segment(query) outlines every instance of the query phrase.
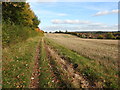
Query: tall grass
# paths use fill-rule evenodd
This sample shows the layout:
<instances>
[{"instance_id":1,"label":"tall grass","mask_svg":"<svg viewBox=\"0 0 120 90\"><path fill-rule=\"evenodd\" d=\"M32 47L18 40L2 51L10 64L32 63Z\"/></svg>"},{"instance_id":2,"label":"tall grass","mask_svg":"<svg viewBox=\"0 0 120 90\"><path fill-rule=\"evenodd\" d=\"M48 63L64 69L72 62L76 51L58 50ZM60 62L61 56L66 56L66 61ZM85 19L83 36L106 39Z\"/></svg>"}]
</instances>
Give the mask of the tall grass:
<instances>
[{"instance_id":1,"label":"tall grass","mask_svg":"<svg viewBox=\"0 0 120 90\"><path fill-rule=\"evenodd\" d=\"M13 24L15 23L5 22L3 20L2 29L2 41L3 47L9 46L15 44L19 42L24 41L30 37L34 37L39 34L37 33L39 32L37 32L30 27L29 26L19 25Z\"/></svg>"}]
</instances>

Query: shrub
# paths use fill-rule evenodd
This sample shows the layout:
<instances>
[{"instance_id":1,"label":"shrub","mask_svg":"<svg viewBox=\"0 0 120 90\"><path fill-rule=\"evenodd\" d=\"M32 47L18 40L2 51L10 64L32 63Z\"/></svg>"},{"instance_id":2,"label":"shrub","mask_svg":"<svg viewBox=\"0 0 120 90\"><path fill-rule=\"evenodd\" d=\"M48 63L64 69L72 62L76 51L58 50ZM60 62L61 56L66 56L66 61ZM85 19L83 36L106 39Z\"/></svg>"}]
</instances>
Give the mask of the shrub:
<instances>
[{"instance_id":1,"label":"shrub","mask_svg":"<svg viewBox=\"0 0 120 90\"><path fill-rule=\"evenodd\" d=\"M15 23L10 24L10 23L3 22L2 27L2 43L3 47L9 46L9 45L18 43L19 42L24 41L30 37L34 37L34 36L38 35L38 31L37 33L36 31L31 29L32 28L28 26L18 25L13 24Z\"/></svg>"},{"instance_id":2,"label":"shrub","mask_svg":"<svg viewBox=\"0 0 120 90\"><path fill-rule=\"evenodd\" d=\"M96 38L99 39L103 39L104 38L103 35L100 35Z\"/></svg>"},{"instance_id":3,"label":"shrub","mask_svg":"<svg viewBox=\"0 0 120 90\"><path fill-rule=\"evenodd\" d=\"M116 38L116 39L120 39L120 36L119 36L117 37Z\"/></svg>"},{"instance_id":4,"label":"shrub","mask_svg":"<svg viewBox=\"0 0 120 90\"><path fill-rule=\"evenodd\" d=\"M81 38L82 36L82 38L86 38L86 35L82 34Z\"/></svg>"},{"instance_id":5,"label":"shrub","mask_svg":"<svg viewBox=\"0 0 120 90\"><path fill-rule=\"evenodd\" d=\"M115 39L115 36L111 33L107 33L106 36L107 39Z\"/></svg>"}]
</instances>

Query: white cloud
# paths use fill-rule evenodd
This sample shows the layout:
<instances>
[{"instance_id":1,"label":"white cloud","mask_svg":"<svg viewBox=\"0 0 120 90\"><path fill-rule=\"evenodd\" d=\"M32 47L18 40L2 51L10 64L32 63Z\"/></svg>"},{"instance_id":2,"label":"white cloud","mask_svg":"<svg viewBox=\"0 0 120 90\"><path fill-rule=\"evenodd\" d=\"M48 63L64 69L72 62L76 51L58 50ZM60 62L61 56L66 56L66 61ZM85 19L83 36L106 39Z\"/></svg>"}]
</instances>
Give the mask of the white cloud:
<instances>
[{"instance_id":1,"label":"white cloud","mask_svg":"<svg viewBox=\"0 0 120 90\"><path fill-rule=\"evenodd\" d=\"M56 15L60 16L67 16L67 14L63 13L60 13Z\"/></svg>"},{"instance_id":2,"label":"white cloud","mask_svg":"<svg viewBox=\"0 0 120 90\"><path fill-rule=\"evenodd\" d=\"M54 24L62 24L62 21L58 19L55 19L50 21Z\"/></svg>"},{"instance_id":3,"label":"white cloud","mask_svg":"<svg viewBox=\"0 0 120 90\"><path fill-rule=\"evenodd\" d=\"M99 16L111 14L116 14L120 12L120 10L116 9L118 10L106 11L102 11L98 12L92 16Z\"/></svg>"},{"instance_id":4,"label":"white cloud","mask_svg":"<svg viewBox=\"0 0 120 90\"><path fill-rule=\"evenodd\" d=\"M52 31L61 30L66 31L64 30L73 31L87 31L85 30L90 31L117 31L118 29L118 25L117 24L113 25L108 25L103 23L95 22L88 21L74 20L68 20L70 19L66 20L54 19L56 20L51 20L52 24L53 25L43 27L43 30L48 31Z\"/></svg>"},{"instance_id":5,"label":"white cloud","mask_svg":"<svg viewBox=\"0 0 120 90\"><path fill-rule=\"evenodd\" d=\"M70 19L65 20L55 19L50 21L52 22L50 23L57 24L87 24L92 23L90 21L86 21L76 20L68 20Z\"/></svg>"},{"instance_id":6,"label":"white cloud","mask_svg":"<svg viewBox=\"0 0 120 90\"><path fill-rule=\"evenodd\" d=\"M120 10L116 9L118 10L112 10L111 13L119 13L120 11Z\"/></svg>"},{"instance_id":7,"label":"white cloud","mask_svg":"<svg viewBox=\"0 0 120 90\"><path fill-rule=\"evenodd\" d=\"M97 26L97 27L101 26L102 27L107 25L103 23L94 22L88 21L83 20L85 21L79 20L68 20L70 19L65 20L55 19L50 21L52 22L50 23L54 24L58 24L67 25L68 24L69 26L69 24L73 25L77 25L88 26L94 27Z\"/></svg>"},{"instance_id":8,"label":"white cloud","mask_svg":"<svg viewBox=\"0 0 120 90\"><path fill-rule=\"evenodd\" d=\"M114 25L109 26L111 25L97 26L88 26L90 25L82 26L78 25L74 26L70 26L69 24L69 26L65 25L60 25L56 24L58 25L52 25L41 28L46 31L54 31L52 32L56 31L60 31L58 30L64 31L68 30L69 31L118 31L118 26Z\"/></svg>"}]
</instances>

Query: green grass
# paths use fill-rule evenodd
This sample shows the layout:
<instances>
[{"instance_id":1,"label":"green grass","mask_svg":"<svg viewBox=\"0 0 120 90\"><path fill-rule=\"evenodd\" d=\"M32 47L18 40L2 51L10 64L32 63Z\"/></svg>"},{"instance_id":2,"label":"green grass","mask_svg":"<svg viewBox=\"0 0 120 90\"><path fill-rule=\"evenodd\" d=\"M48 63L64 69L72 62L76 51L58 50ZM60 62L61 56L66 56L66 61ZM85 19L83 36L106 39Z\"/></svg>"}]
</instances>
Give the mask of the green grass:
<instances>
[{"instance_id":1,"label":"green grass","mask_svg":"<svg viewBox=\"0 0 120 90\"><path fill-rule=\"evenodd\" d=\"M28 26L20 25L15 25L13 22L12 24L9 22L7 22L3 21L2 24L2 45L3 47L7 47L15 44L26 40L31 37L35 37L37 35L43 36L43 33L39 33L35 31L35 30Z\"/></svg>"},{"instance_id":2,"label":"green grass","mask_svg":"<svg viewBox=\"0 0 120 90\"><path fill-rule=\"evenodd\" d=\"M57 87L57 84L55 82L51 82L54 80L54 76L52 71L49 65L50 65L50 63L46 55L45 47L44 46L44 42L42 42L41 45L41 50L39 51L41 51L39 60L40 66L40 76L39 77L40 81L40 85L38 85L42 88L53 88Z\"/></svg>"},{"instance_id":3,"label":"green grass","mask_svg":"<svg viewBox=\"0 0 120 90\"><path fill-rule=\"evenodd\" d=\"M89 80L93 82L97 82L97 84L106 88L116 88L120 87L118 85L118 79L117 72L110 70L112 71L106 71L106 68L103 66L99 64L100 63L95 60L92 60L79 55L78 53L77 55L77 53L70 50L58 44L53 41L48 39L47 37L46 39L46 43L52 48L62 57L72 63L77 63L79 65L78 70L81 73L86 76Z\"/></svg>"},{"instance_id":4,"label":"green grass","mask_svg":"<svg viewBox=\"0 0 120 90\"><path fill-rule=\"evenodd\" d=\"M29 88L30 82L30 78L33 71L34 59L37 46L38 46L39 40L42 37L38 36L36 37L27 39L25 42L20 42L10 47L7 47L3 49L3 76L2 74L3 78L3 88Z\"/></svg>"},{"instance_id":5,"label":"green grass","mask_svg":"<svg viewBox=\"0 0 120 90\"><path fill-rule=\"evenodd\" d=\"M67 78L66 78L64 73L62 69L61 71L61 65L60 67L50 55L50 60L49 58L50 62L51 66L52 66L52 70L56 76L57 78L57 79L56 83L57 81L56 86L55 88L70 88L71 87L69 83L68 82Z\"/></svg>"},{"instance_id":6,"label":"green grass","mask_svg":"<svg viewBox=\"0 0 120 90\"><path fill-rule=\"evenodd\" d=\"M62 67L60 63L59 65L54 59L51 59L51 65L53 65L53 70L60 82L58 84L59 87L62 88L77 88L71 83L72 79L71 78L73 77L68 77L68 74L63 70L64 69L60 67Z\"/></svg>"}]
</instances>

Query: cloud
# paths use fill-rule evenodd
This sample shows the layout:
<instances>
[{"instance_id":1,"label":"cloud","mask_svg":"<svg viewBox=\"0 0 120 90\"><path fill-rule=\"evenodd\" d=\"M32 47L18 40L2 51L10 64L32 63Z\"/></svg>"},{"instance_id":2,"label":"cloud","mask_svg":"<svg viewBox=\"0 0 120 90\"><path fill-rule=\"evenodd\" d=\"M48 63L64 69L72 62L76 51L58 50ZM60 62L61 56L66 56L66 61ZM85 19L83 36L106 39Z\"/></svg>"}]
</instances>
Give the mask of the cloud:
<instances>
[{"instance_id":1,"label":"cloud","mask_svg":"<svg viewBox=\"0 0 120 90\"><path fill-rule=\"evenodd\" d=\"M52 22L52 25L43 27L43 30L48 31L56 31L60 30L65 31L65 30L72 31L117 31L118 29L118 25L117 24L113 25L108 25L103 23L88 21L74 20L68 20L70 19L65 20L55 19L50 21Z\"/></svg>"},{"instance_id":2,"label":"cloud","mask_svg":"<svg viewBox=\"0 0 120 90\"><path fill-rule=\"evenodd\" d=\"M63 13L60 13L56 15L60 16L67 16L67 14Z\"/></svg>"},{"instance_id":3,"label":"cloud","mask_svg":"<svg viewBox=\"0 0 120 90\"><path fill-rule=\"evenodd\" d=\"M55 24L57 24L68 25L66 24L70 25L68 24L72 25L76 25L89 26L94 26L92 27L97 26L105 26L107 24L95 22L89 21L87 21L83 20L85 21L79 20L71 20L69 19L65 20L55 19L50 21L52 22L50 23Z\"/></svg>"},{"instance_id":4,"label":"cloud","mask_svg":"<svg viewBox=\"0 0 120 90\"><path fill-rule=\"evenodd\" d=\"M56 24L58 25L52 25L41 28L46 31L54 31L52 32L56 31L60 31L58 30L64 31L68 30L69 31L118 31L118 26L116 25L104 25L102 26L103 25L96 26L98 25L94 26L96 25L92 26L88 25L84 26L76 25L78 26L73 26L67 25L69 26L65 25L60 25Z\"/></svg>"},{"instance_id":5,"label":"cloud","mask_svg":"<svg viewBox=\"0 0 120 90\"><path fill-rule=\"evenodd\" d=\"M90 21L86 21L76 20L68 20L70 19L65 20L55 19L50 21L52 22L50 23L55 24L87 24L92 23Z\"/></svg>"},{"instance_id":6,"label":"cloud","mask_svg":"<svg viewBox=\"0 0 120 90\"><path fill-rule=\"evenodd\" d=\"M116 14L120 12L120 10L116 9L117 10L106 11L102 11L98 12L92 16L99 16L111 14Z\"/></svg>"}]
</instances>

